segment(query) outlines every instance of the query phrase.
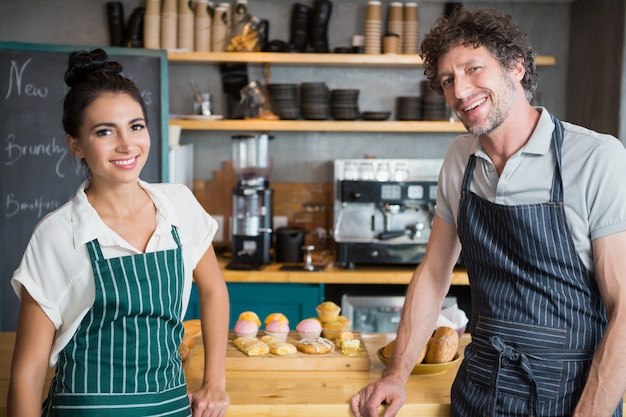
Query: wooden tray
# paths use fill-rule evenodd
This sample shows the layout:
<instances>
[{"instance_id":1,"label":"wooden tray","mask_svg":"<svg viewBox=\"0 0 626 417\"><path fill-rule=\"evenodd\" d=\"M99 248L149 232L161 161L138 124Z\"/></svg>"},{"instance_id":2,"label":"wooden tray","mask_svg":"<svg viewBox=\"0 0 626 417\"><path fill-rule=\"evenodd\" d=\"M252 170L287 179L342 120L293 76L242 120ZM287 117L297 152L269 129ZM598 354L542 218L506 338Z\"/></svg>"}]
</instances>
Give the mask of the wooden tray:
<instances>
[{"instance_id":1,"label":"wooden tray","mask_svg":"<svg viewBox=\"0 0 626 417\"><path fill-rule=\"evenodd\" d=\"M234 332L230 332L226 358L226 370L261 371L273 370L276 371L328 371L332 370L355 371L368 371L370 367L370 359L367 350L364 345L359 332L353 332L355 337L361 340L361 352L359 357L352 357L344 356L338 348L333 352L326 354L316 355L306 354L299 352L292 355L279 356L270 353L259 357L249 357L234 347L232 342L235 338ZM290 332L286 342L294 343L298 340L298 336L297 332ZM261 329L257 337L260 339L264 334Z\"/></svg>"}]
</instances>

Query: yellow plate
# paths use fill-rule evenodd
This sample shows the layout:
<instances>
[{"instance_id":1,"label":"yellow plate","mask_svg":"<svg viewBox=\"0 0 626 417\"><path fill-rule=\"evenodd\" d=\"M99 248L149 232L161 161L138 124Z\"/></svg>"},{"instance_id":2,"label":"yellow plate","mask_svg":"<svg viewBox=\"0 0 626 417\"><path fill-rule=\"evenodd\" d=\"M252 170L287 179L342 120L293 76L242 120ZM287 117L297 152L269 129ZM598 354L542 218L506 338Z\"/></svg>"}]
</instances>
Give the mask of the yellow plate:
<instances>
[{"instance_id":1,"label":"yellow plate","mask_svg":"<svg viewBox=\"0 0 626 417\"><path fill-rule=\"evenodd\" d=\"M432 375L441 374L446 372L458 364L461 359L459 353L456 353L452 361L443 363L433 364L416 364L411 373L415 375ZM388 358L384 357L382 353L384 348L377 349L377 355L380 360L386 365L388 362Z\"/></svg>"}]
</instances>

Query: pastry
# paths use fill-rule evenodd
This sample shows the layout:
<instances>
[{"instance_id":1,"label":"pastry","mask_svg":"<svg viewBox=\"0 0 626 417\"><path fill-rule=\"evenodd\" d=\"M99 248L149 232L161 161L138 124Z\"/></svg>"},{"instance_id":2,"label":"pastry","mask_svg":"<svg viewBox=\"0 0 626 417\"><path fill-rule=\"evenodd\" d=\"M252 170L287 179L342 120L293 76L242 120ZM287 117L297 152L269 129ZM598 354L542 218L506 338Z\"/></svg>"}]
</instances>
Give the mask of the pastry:
<instances>
[{"instance_id":1,"label":"pastry","mask_svg":"<svg viewBox=\"0 0 626 417\"><path fill-rule=\"evenodd\" d=\"M286 323L287 324L289 324L289 321L285 315L281 313L271 313L266 317L264 321L264 325L267 326L270 322L275 321L282 321Z\"/></svg>"},{"instance_id":2,"label":"pastry","mask_svg":"<svg viewBox=\"0 0 626 417\"><path fill-rule=\"evenodd\" d=\"M270 353L278 355L288 355L297 353L297 349L296 346L290 343L280 341L280 340L271 336L265 335L260 340L268 345L270 350Z\"/></svg>"},{"instance_id":3,"label":"pastry","mask_svg":"<svg viewBox=\"0 0 626 417\"><path fill-rule=\"evenodd\" d=\"M457 352L459 341L458 334L455 329L446 326L442 326L437 328L430 341L424 361L426 363L442 363L452 361Z\"/></svg>"},{"instance_id":4,"label":"pastry","mask_svg":"<svg viewBox=\"0 0 626 417\"><path fill-rule=\"evenodd\" d=\"M201 325L201 321L198 319L193 319L189 320L186 320L182 322L184 329L185 333L188 333L194 337L200 336L202 333Z\"/></svg>"},{"instance_id":5,"label":"pastry","mask_svg":"<svg viewBox=\"0 0 626 417\"><path fill-rule=\"evenodd\" d=\"M389 359L391 356L393 352L395 345L396 341L395 339L391 341L386 345L385 345L382 351L382 355L386 358Z\"/></svg>"},{"instance_id":6,"label":"pastry","mask_svg":"<svg viewBox=\"0 0 626 417\"><path fill-rule=\"evenodd\" d=\"M270 348L270 352L277 355L289 355L297 353L297 349L296 346L290 343L284 342L278 342L269 346Z\"/></svg>"},{"instance_id":7,"label":"pastry","mask_svg":"<svg viewBox=\"0 0 626 417\"><path fill-rule=\"evenodd\" d=\"M276 338L283 342L286 341L287 336L290 330L288 325L285 321L279 320L275 320L270 322L266 325L264 330L265 334Z\"/></svg>"},{"instance_id":8,"label":"pastry","mask_svg":"<svg viewBox=\"0 0 626 417\"><path fill-rule=\"evenodd\" d=\"M322 331L322 327L321 323L318 319L314 318L308 318L299 322L296 328L300 339L313 338L319 337Z\"/></svg>"},{"instance_id":9,"label":"pastry","mask_svg":"<svg viewBox=\"0 0 626 417\"><path fill-rule=\"evenodd\" d=\"M257 327L261 327L261 322L258 316L255 312L249 311L245 311L239 314L238 320L248 320L252 321L256 323Z\"/></svg>"},{"instance_id":10,"label":"pastry","mask_svg":"<svg viewBox=\"0 0 626 417\"><path fill-rule=\"evenodd\" d=\"M352 332L348 331L344 331L344 332L339 333L337 337L335 342L337 346L341 348L343 344L344 341L354 340L354 335Z\"/></svg>"},{"instance_id":11,"label":"pastry","mask_svg":"<svg viewBox=\"0 0 626 417\"><path fill-rule=\"evenodd\" d=\"M322 325L322 336L331 340L336 340L339 335L343 332L350 330L350 320L343 316L338 316L336 320L324 322Z\"/></svg>"},{"instance_id":12,"label":"pastry","mask_svg":"<svg viewBox=\"0 0 626 417\"><path fill-rule=\"evenodd\" d=\"M251 337L241 337L237 338L233 341L233 345L239 350L245 354L249 356L261 356L269 353L269 346L263 342L255 338Z\"/></svg>"},{"instance_id":13,"label":"pastry","mask_svg":"<svg viewBox=\"0 0 626 417\"><path fill-rule=\"evenodd\" d=\"M394 339L386 345L383 349L382 354L385 358L389 359L391 356L393 352L395 345L396 340ZM418 364L422 363L427 352L429 346L432 339L430 339L427 343L427 345L423 348L421 353L416 362L416 364Z\"/></svg>"},{"instance_id":14,"label":"pastry","mask_svg":"<svg viewBox=\"0 0 626 417\"><path fill-rule=\"evenodd\" d=\"M259 328L256 322L246 319L239 319L235 324L233 328L234 334L235 332L236 337L256 337Z\"/></svg>"},{"instance_id":15,"label":"pastry","mask_svg":"<svg viewBox=\"0 0 626 417\"><path fill-rule=\"evenodd\" d=\"M183 362L187 360L191 351L195 345L195 338L192 334L185 331L183 338L179 347L179 354Z\"/></svg>"},{"instance_id":16,"label":"pastry","mask_svg":"<svg viewBox=\"0 0 626 417\"><path fill-rule=\"evenodd\" d=\"M331 301L324 301L323 303L319 304L316 308L319 320L323 323L337 320L341 309L338 305Z\"/></svg>"},{"instance_id":17,"label":"pastry","mask_svg":"<svg viewBox=\"0 0 626 417\"><path fill-rule=\"evenodd\" d=\"M334 351L335 346L334 343L327 339L322 337L317 337L319 338L302 339L296 342L296 347L298 351L308 354L326 354Z\"/></svg>"}]
</instances>

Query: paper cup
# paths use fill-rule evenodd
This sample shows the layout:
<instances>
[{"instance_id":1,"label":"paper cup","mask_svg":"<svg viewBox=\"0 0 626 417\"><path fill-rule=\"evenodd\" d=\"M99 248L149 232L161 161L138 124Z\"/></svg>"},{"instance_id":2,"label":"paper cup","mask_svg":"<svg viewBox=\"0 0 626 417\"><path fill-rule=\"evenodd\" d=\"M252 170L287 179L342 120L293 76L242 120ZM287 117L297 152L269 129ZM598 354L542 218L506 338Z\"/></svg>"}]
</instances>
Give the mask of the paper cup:
<instances>
[{"instance_id":1,"label":"paper cup","mask_svg":"<svg viewBox=\"0 0 626 417\"><path fill-rule=\"evenodd\" d=\"M403 19L403 4L400 2L393 2L389 4L388 9L388 13L387 17L388 21L402 21Z\"/></svg>"},{"instance_id":2,"label":"paper cup","mask_svg":"<svg viewBox=\"0 0 626 417\"><path fill-rule=\"evenodd\" d=\"M381 20L382 18L381 5L381 1L371 0L367 2L366 15L366 20Z\"/></svg>"},{"instance_id":3,"label":"paper cup","mask_svg":"<svg viewBox=\"0 0 626 417\"><path fill-rule=\"evenodd\" d=\"M168 142L171 150L179 146L180 142L180 137L182 129L183 128L179 125L169 125L168 136Z\"/></svg>"}]
</instances>

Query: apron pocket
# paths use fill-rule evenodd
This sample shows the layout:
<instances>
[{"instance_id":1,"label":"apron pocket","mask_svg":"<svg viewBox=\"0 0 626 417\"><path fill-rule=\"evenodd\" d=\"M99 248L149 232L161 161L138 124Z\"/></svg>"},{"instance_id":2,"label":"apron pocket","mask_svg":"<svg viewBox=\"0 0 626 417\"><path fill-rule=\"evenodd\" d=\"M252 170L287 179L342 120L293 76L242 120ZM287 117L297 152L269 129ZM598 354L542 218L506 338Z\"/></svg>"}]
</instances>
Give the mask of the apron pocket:
<instances>
[{"instance_id":1,"label":"apron pocket","mask_svg":"<svg viewBox=\"0 0 626 417\"><path fill-rule=\"evenodd\" d=\"M529 398L535 381L539 401L545 401L556 398L559 394L563 373L564 363L570 351L564 349L566 334L565 330L509 322L496 319L481 317L478 321L472 343L475 347L470 353L467 363L467 368L470 378L476 385L498 391L500 394L523 399Z\"/></svg>"}]
</instances>

